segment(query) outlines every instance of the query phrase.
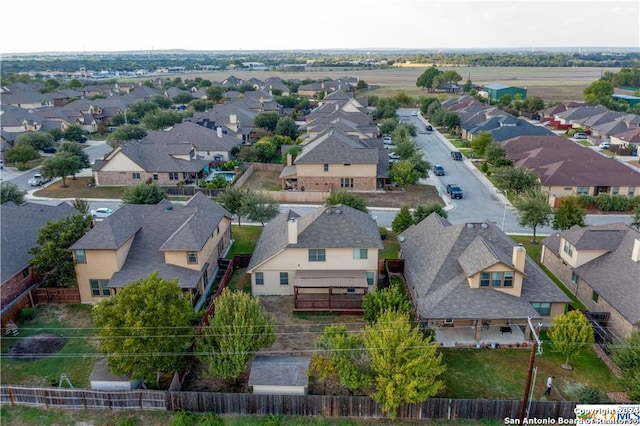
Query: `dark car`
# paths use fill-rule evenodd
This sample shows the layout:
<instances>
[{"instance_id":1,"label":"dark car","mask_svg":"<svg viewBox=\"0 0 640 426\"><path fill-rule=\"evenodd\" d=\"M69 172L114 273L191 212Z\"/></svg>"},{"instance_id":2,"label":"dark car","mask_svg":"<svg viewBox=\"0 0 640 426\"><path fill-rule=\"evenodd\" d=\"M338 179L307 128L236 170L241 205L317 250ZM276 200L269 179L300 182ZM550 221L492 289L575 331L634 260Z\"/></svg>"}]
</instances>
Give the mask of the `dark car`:
<instances>
[{"instance_id":1,"label":"dark car","mask_svg":"<svg viewBox=\"0 0 640 426\"><path fill-rule=\"evenodd\" d=\"M42 149L42 151L43 153L54 154L57 152L57 148L54 146L50 146Z\"/></svg>"},{"instance_id":2,"label":"dark car","mask_svg":"<svg viewBox=\"0 0 640 426\"><path fill-rule=\"evenodd\" d=\"M446 190L449 195L452 199L462 199L463 197L463 192L461 188L456 184L449 184L446 186Z\"/></svg>"},{"instance_id":3,"label":"dark car","mask_svg":"<svg viewBox=\"0 0 640 426\"><path fill-rule=\"evenodd\" d=\"M451 154L451 158L456 161L462 161L463 158L461 153L458 151L452 151Z\"/></svg>"},{"instance_id":4,"label":"dark car","mask_svg":"<svg viewBox=\"0 0 640 426\"><path fill-rule=\"evenodd\" d=\"M81 136L80 137L78 142L81 143L86 143L88 139L87 138L87 137L83 135Z\"/></svg>"},{"instance_id":5,"label":"dark car","mask_svg":"<svg viewBox=\"0 0 640 426\"><path fill-rule=\"evenodd\" d=\"M434 172L436 176L443 176L445 175L445 171L442 165L435 165L433 168Z\"/></svg>"},{"instance_id":6,"label":"dark car","mask_svg":"<svg viewBox=\"0 0 640 426\"><path fill-rule=\"evenodd\" d=\"M433 131L433 127L430 125L426 125L425 128L425 130L429 132Z\"/></svg>"}]
</instances>

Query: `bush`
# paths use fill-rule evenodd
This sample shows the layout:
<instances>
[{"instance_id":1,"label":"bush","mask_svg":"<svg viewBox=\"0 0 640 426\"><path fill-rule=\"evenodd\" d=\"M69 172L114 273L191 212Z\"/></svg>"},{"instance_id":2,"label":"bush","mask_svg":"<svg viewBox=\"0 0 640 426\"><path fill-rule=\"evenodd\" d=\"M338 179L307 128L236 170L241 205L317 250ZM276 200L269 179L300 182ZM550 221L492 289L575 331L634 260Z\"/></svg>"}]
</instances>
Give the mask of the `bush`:
<instances>
[{"instance_id":1,"label":"bush","mask_svg":"<svg viewBox=\"0 0 640 426\"><path fill-rule=\"evenodd\" d=\"M172 419L170 425L173 426L193 426L195 423L195 417L193 413L186 411L178 411Z\"/></svg>"},{"instance_id":2,"label":"bush","mask_svg":"<svg viewBox=\"0 0 640 426\"><path fill-rule=\"evenodd\" d=\"M483 162L483 163L480 169L482 172L486 174L489 171L489 167L487 162Z\"/></svg>"},{"instance_id":3,"label":"bush","mask_svg":"<svg viewBox=\"0 0 640 426\"><path fill-rule=\"evenodd\" d=\"M388 236L388 232L386 228L382 227L379 227L379 232L382 240L386 240Z\"/></svg>"},{"instance_id":4,"label":"bush","mask_svg":"<svg viewBox=\"0 0 640 426\"><path fill-rule=\"evenodd\" d=\"M19 315L20 321L30 321L34 319L38 310L34 307L25 307L20 310L20 314Z\"/></svg>"},{"instance_id":5,"label":"bush","mask_svg":"<svg viewBox=\"0 0 640 426\"><path fill-rule=\"evenodd\" d=\"M595 206L596 204L595 196L582 194L581 195L577 195L576 200L579 206L585 208L591 208Z\"/></svg>"},{"instance_id":6,"label":"bush","mask_svg":"<svg viewBox=\"0 0 640 426\"><path fill-rule=\"evenodd\" d=\"M571 400L578 402L580 404L588 404L605 403L609 402L608 397L601 391L597 388L593 386L589 386L579 383L577 383L572 385L568 385L565 391Z\"/></svg>"}]
</instances>

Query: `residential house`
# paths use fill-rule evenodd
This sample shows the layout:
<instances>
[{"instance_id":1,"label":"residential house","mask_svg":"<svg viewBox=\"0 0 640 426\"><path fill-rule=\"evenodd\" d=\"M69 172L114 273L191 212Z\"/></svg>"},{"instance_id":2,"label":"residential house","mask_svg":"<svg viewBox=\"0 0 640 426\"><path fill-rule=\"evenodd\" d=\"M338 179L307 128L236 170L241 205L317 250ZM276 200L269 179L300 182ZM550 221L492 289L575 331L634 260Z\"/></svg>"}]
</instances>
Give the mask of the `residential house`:
<instances>
[{"instance_id":1,"label":"residential house","mask_svg":"<svg viewBox=\"0 0 640 426\"><path fill-rule=\"evenodd\" d=\"M525 120L520 119L508 114L500 116L495 116L491 117L486 120L476 124L466 131L466 138L470 140L476 137L479 133L484 132L489 133L493 141L500 142L519 136L532 135L553 135L552 132L541 126L534 125Z\"/></svg>"},{"instance_id":2,"label":"residential house","mask_svg":"<svg viewBox=\"0 0 640 426\"><path fill-rule=\"evenodd\" d=\"M17 321L20 308L31 304L30 292L35 289L37 282L30 264L32 256L29 251L38 245L38 230L48 223L78 212L70 205L66 203L61 203L57 205L48 205L33 203L26 203L18 206L12 202L6 202L0 207L1 219L1 238L2 244L0 270L0 287L2 318L2 329L9 320Z\"/></svg>"},{"instance_id":3,"label":"residential house","mask_svg":"<svg viewBox=\"0 0 640 426\"><path fill-rule=\"evenodd\" d=\"M98 224L70 247L74 257L76 273L82 303L97 303L117 293L119 289L131 282L147 276L156 270L161 278L169 280L178 279L178 284L191 298L196 309L200 308L210 290L218 269L218 259L224 256L231 244L231 216L224 208L201 193L197 193L184 204L173 204L166 200L154 205L142 205L126 204Z\"/></svg>"},{"instance_id":4,"label":"residential house","mask_svg":"<svg viewBox=\"0 0 640 426\"><path fill-rule=\"evenodd\" d=\"M376 221L366 213L343 205L319 207L309 215L301 216L290 210L281 214L266 225L259 239L246 272L250 274L253 295L294 295L295 311L361 312L362 296L375 288L378 272L378 250L383 247Z\"/></svg>"},{"instance_id":5,"label":"residential house","mask_svg":"<svg viewBox=\"0 0 640 426\"><path fill-rule=\"evenodd\" d=\"M38 131L41 129L44 119L40 113L30 109L27 109L15 106L2 104L0 107L0 128L3 132L18 133L33 131Z\"/></svg>"},{"instance_id":6,"label":"residential house","mask_svg":"<svg viewBox=\"0 0 640 426\"><path fill-rule=\"evenodd\" d=\"M492 327L500 327L500 332L521 333L524 340L528 339L530 329L528 319L533 317L536 322L548 323L557 315L564 313L569 299L526 254L526 250L511 239L492 222L453 224L434 213L419 223L410 227L398 236L401 252L400 256L404 261L404 273L407 289L411 297L417 318L424 325L436 329L436 338L450 327L461 329L459 338L474 342L491 341Z\"/></svg>"},{"instance_id":7,"label":"residential house","mask_svg":"<svg viewBox=\"0 0 640 426\"><path fill-rule=\"evenodd\" d=\"M618 145L622 147L627 146L631 146L637 148L640 144L640 127L632 129L610 135L610 145Z\"/></svg>"},{"instance_id":8,"label":"residential house","mask_svg":"<svg viewBox=\"0 0 640 426\"><path fill-rule=\"evenodd\" d=\"M541 261L589 310L600 313L599 317L604 319L603 327L619 339L628 338L632 331L640 331L640 232L623 223L602 225L592 225L585 227L575 226L567 230L553 234L542 241Z\"/></svg>"}]
</instances>

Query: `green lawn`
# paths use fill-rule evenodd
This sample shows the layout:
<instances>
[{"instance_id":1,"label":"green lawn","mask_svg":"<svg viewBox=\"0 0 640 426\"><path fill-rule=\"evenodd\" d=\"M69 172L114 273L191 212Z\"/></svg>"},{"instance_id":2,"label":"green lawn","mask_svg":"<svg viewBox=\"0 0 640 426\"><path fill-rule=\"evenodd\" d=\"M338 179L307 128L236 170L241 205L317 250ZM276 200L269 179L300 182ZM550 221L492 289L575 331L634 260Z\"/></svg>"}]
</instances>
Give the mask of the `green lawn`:
<instances>
[{"instance_id":1,"label":"green lawn","mask_svg":"<svg viewBox=\"0 0 640 426\"><path fill-rule=\"evenodd\" d=\"M93 335L90 305L44 305L37 308L36 317L31 321L18 323L19 336L4 337L1 344L2 368L0 372L0 383L5 384L16 384L38 386L51 386L54 382L57 386L61 374L67 374L74 387L88 387L90 373L97 359L98 348L90 341ZM45 333L53 333L67 338L66 344L59 352L35 361L22 361L12 360L7 357L7 350L18 341L27 337Z\"/></svg>"},{"instance_id":2,"label":"green lawn","mask_svg":"<svg viewBox=\"0 0 640 426\"><path fill-rule=\"evenodd\" d=\"M262 226L244 225L238 226L233 224L232 229L232 234L233 244L226 257L228 260L236 254L246 254L253 253L254 250L263 228Z\"/></svg>"},{"instance_id":3,"label":"green lawn","mask_svg":"<svg viewBox=\"0 0 640 426\"><path fill-rule=\"evenodd\" d=\"M383 241L384 248L379 251L379 259L398 259L400 248L399 244L397 240L397 234L391 230L387 230L387 237Z\"/></svg>"}]
</instances>

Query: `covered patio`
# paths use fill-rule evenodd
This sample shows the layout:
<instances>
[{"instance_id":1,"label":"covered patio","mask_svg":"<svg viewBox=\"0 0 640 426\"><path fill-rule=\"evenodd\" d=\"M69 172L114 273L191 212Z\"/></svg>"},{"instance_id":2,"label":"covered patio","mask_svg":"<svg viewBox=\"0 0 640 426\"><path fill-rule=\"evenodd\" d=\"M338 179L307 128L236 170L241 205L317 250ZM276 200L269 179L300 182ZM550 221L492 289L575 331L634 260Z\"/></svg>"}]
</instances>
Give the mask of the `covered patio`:
<instances>
[{"instance_id":1,"label":"covered patio","mask_svg":"<svg viewBox=\"0 0 640 426\"><path fill-rule=\"evenodd\" d=\"M480 325L482 326L469 325L450 327L441 326L435 328L435 339L443 347L473 347L477 348L484 347L492 348L508 346L522 346L524 343L529 344L528 334L529 327L525 325L510 324L512 325Z\"/></svg>"},{"instance_id":2,"label":"covered patio","mask_svg":"<svg viewBox=\"0 0 640 426\"><path fill-rule=\"evenodd\" d=\"M365 271L327 271L320 270L316 271L298 271L294 283L294 312L322 312L356 314L363 314L362 297L368 292L368 285Z\"/></svg>"}]
</instances>

